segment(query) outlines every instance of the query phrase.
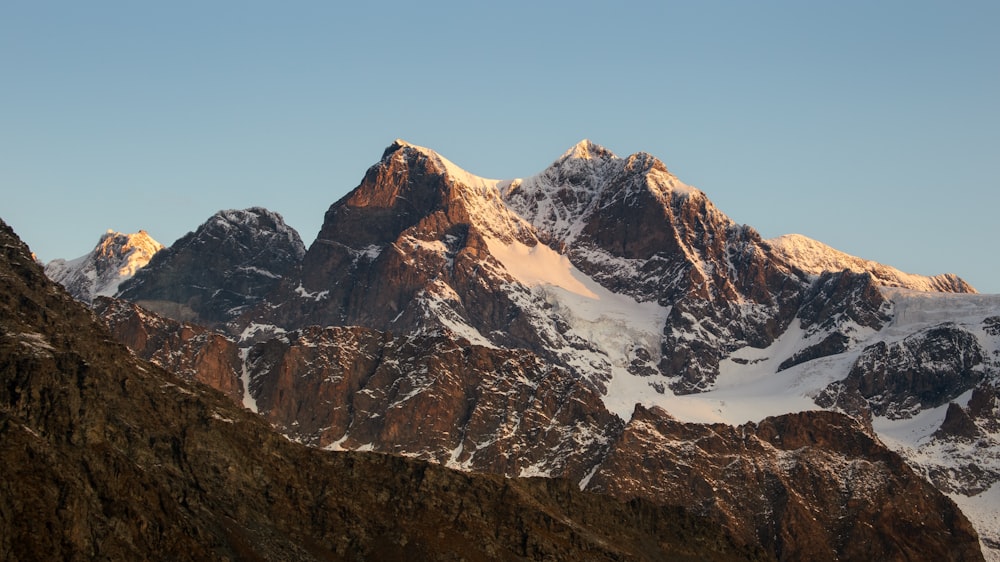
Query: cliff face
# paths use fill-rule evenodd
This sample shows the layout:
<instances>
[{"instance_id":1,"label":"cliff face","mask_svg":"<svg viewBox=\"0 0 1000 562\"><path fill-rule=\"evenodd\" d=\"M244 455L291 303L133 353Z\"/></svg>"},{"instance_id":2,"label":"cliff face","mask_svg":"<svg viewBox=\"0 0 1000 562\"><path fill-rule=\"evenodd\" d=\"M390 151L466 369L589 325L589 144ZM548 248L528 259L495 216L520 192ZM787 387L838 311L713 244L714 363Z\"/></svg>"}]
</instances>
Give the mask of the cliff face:
<instances>
[{"instance_id":1,"label":"cliff face","mask_svg":"<svg viewBox=\"0 0 1000 562\"><path fill-rule=\"evenodd\" d=\"M106 324L115 340L123 343L136 354L187 380L197 381L222 392L236 402L241 402L245 394L242 378L242 363L239 349L235 342L221 334L197 324L173 320L148 311L129 301L99 297L92 304L94 310Z\"/></svg>"},{"instance_id":2,"label":"cliff face","mask_svg":"<svg viewBox=\"0 0 1000 562\"><path fill-rule=\"evenodd\" d=\"M776 417L740 426L690 424L678 422L662 411L639 408L594 476L588 488L621 497L670 498L724 522L741 539L761 544L780 558L791 560L925 560L932 551L948 560L980 557L976 533L949 499L940 494L852 418L832 412L805 412ZM951 529L947 534L923 531L943 524Z\"/></svg>"}]
</instances>

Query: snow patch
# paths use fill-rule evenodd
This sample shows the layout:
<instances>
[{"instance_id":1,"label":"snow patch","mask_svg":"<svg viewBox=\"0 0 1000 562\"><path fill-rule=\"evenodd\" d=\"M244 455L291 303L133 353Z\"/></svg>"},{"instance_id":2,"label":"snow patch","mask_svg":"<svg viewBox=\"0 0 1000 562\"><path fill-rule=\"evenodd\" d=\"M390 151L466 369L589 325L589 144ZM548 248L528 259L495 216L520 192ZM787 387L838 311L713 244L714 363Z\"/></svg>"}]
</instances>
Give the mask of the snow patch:
<instances>
[{"instance_id":1,"label":"snow patch","mask_svg":"<svg viewBox=\"0 0 1000 562\"><path fill-rule=\"evenodd\" d=\"M600 299L597 294L590 290L574 276L575 269L566 256L558 253L540 242L532 247L515 240L508 244L492 238L485 237L489 251L505 268L510 275L527 287L532 287L545 285L562 288L566 291L591 299ZM583 276L578 271L577 276Z\"/></svg>"},{"instance_id":2,"label":"snow patch","mask_svg":"<svg viewBox=\"0 0 1000 562\"><path fill-rule=\"evenodd\" d=\"M301 283L300 283L294 291L298 296L304 299L309 299L317 301L327 298L329 294L329 290L325 290L316 292L310 292L305 289Z\"/></svg>"},{"instance_id":3,"label":"snow patch","mask_svg":"<svg viewBox=\"0 0 1000 562\"><path fill-rule=\"evenodd\" d=\"M959 494L950 494L952 499L966 516L980 535L982 552L987 562L1000 562L1000 508L1000 483L996 483L987 490L975 496L966 496Z\"/></svg>"},{"instance_id":4,"label":"snow patch","mask_svg":"<svg viewBox=\"0 0 1000 562\"><path fill-rule=\"evenodd\" d=\"M239 356L241 360L241 381L243 393L242 402L243 406L254 413L259 413L258 406L255 399L252 395L250 389L250 374L248 366L248 358L250 347L239 349Z\"/></svg>"}]
</instances>

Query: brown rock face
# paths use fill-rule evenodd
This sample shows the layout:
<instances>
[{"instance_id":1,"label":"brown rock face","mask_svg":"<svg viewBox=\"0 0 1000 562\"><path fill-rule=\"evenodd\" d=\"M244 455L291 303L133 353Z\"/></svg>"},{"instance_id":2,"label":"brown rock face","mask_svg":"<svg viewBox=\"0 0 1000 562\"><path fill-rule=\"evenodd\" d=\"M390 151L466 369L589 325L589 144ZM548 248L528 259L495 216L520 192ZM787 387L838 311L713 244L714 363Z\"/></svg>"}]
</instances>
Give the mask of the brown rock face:
<instances>
[{"instance_id":1,"label":"brown rock face","mask_svg":"<svg viewBox=\"0 0 1000 562\"><path fill-rule=\"evenodd\" d=\"M568 481L520 480L455 472L409 459L373 454L325 453L288 442L258 417L232 405L218 393L185 382L131 355L104 330L84 307L46 279L23 243L0 221L0 464L5 468L0 484L0 554L4 560L457 560L730 560L765 559L761 552L740 547L707 520L638 500L622 504L606 497L578 492Z\"/></svg>"},{"instance_id":2,"label":"brown rock face","mask_svg":"<svg viewBox=\"0 0 1000 562\"><path fill-rule=\"evenodd\" d=\"M288 279L268 301L283 304L279 307L261 306L251 315L254 321L294 329L308 326L357 325L397 333L440 328L454 318L486 335L498 331L508 334L520 311L501 287L510 281L508 277L490 272L497 264L489 255L483 237L485 227L473 215L487 211L512 224L517 221L504 209L498 193L477 190L448 175L445 164L433 153L398 142L387 149L381 161L369 169L361 184L343 199L330 206L318 237L304 256L300 277ZM506 336L507 343L541 351L534 331L524 337ZM446 311L431 310L442 298L447 301ZM535 243L526 230L519 234Z\"/></svg>"},{"instance_id":3,"label":"brown rock face","mask_svg":"<svg viewBox=\"0 0 1000 562\"><path fill-rule=\"evenodd\" d=\"M350 449L369 449L428 459L451 466L512 476L541 474L579 481L605 452L611 436L620 431L622 421L603 408L599 395L563 370L549 367L527 352L473 346L444 335L396 337L366 328L309 328L286 334L285 338L257 344L248 353L248 368L252 373L251 389L262 414L294 438L318 447L335 446Z\"/></svg>"},{"instance_id":4,"label":"brown rock face","mask_svg":"<svg viewBox=\"0 0 1000 562\"><path fill-rule=\"evenodd\" d=\"M116 340L123 343L140 356L179 376L205 384L222 392L238 403L242 398L243 392L241 377L242 364L236 344L224 336L198 325L171 320L151 313L134 304L121 300L100 297L93 302L94 310L108 326Z\"/></svg>"},{"instance_id":5,"label":"brown rock face","mask_svg":"<svg viewBox=\"0 0 1000 562\"><path fill-rule=\"evenodd\" d=\"M856 560L979 559L978 536L953 503L908 468L901 459L870 436L856 420L831 412L807 412L777 417L738 427L680 423L662 411L638 409L587 488L621 497L670 498L725 523L742 541L761 544L782 560Z\"/></svg>"}]
</instances>

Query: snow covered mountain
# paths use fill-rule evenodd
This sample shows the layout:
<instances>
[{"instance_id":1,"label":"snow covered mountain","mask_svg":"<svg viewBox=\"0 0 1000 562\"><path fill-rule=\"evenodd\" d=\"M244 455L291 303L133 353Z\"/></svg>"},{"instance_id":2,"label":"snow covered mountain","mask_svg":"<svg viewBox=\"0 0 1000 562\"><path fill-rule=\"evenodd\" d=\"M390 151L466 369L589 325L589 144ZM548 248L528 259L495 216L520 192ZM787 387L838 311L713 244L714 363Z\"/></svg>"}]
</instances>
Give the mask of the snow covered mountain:
<instances>
[{"instance_id":1,"label":"snow covered mountain","mask_svg":"<svg viewBox=\"0 0 1000 562\"><path fill-rule=\"evenodd\" d=\"M767 241L778 254L801 269L812 274L820 274L827 271L849 270L857 273L868 272L881 285L888 287L901 287L920 291L966 293L976 293L975 289L954 274L945 274L933 276L925 276L906 273L892 267L846 254L827 245L798 234L788 234Z\"/></svg>"},{"instance_id":2,"label":"snow covered mountain","mask_svg":"<svg viewBox=\"0 0 1000 562\"><path fill-rule=\"evenodd\" d=\"M880 437L904 454L916 469L969 510L990 554L1000 554L1000 525L988 499L999 490L996 436L1000 298L977 294L957 277L918 278L797 238L766 242L750 227L733 223L700 191L677 180L658 159L642 153L623 158L584 140L535 177L495 181L470 174L431 150L396 140L353 191L329 208L317 241L252 298L188 318L223 328L226 341L199 336L190 324L161 322L133 306L103 300L100 309L118 337L142 354L157 354L135 331L149 330L176 351L153 357L165 366L219 384L292 437L317 447L380 451L416 456L465 470L572 478L581 488L661 501L674 497L724 522L733 532L781 557L817 558L863 556L850 550L855 541L885 546L868 557L895 557L906 532L890 528L879 512L916 527L930 522L912 518L948 509L926 497L904 509L884 490L912 486L902 463L881 446ZM206 302L222 293L230 271L265 267L252 254L228 262L220 252L215 278L198 278L196 294L155 296L160 310ZM142 273L148 286L170 285L196 272L203 257ZM147 301L123 289L121 296L142 305ZM673 474L680 487L665 485L664 474ZM218 235L213 247L223 248L228 235ZM838 490L837 500L817 493Z\"/></svg>"},{"instance_id":3,"label":"snow covered mountain","mask_svg":"<svg viewBox=\"0 0 1000 562\"><path fill-rule=\"evenodd\" d=\"M50 261L45 267L45 273L51 279L63 285L76 298L89 304L95 296L110 296L116 293L120 284L134 276L136 272L147 264L154 255L165 247L156 241L144 230L131 234L125 234L108 229L91 252L73 260L57 259Z\"/></svg>"}]
</instances>

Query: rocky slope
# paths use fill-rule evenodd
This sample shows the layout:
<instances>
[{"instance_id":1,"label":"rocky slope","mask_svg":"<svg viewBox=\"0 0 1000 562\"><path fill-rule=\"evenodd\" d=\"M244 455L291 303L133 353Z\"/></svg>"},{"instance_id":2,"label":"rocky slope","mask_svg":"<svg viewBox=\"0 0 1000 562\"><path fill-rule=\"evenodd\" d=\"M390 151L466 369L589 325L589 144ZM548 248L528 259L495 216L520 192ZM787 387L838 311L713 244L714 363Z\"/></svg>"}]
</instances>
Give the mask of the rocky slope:
<instances>
[{"instance_id":1,"label":"rocky slope","mask_svg":"<svg viewBox=\"0 0 1000 562\"><path fill-rule=\"evenodd\" d=\"M123 298L142 303L146 307L176 320L195 320L202 324L213 325L226 322L257 303L274 288L283 276L298 265L304 255L304 246L297 232L286 225L279 214L260 208L219 211L198 228L179 239L166 250L157 254L144 269L122 284L118 294Z\"/></svg>"},{"instance_id":2,"label":"rocky slope","mask_svg":"<svg viewBox=\"0 0 1000 562\"><path fill-rule=\"evenodd\" d=\"M938 556L981 556L969 549L952 545L974 543L972 526L965 527L960 514L947 499L932 492L932 485L913 474L898 455L889 451L852 418L831 412L805 412L775 417L739 426L680 423L662 410L639 408L590 482L589 488L618 496L669 497L723 520L739 537L758 539L766 549L788 560L907 560L932 559ZM934 530L942 524L961 526L963 538Z\"/></svg>"},{"instance_id":3,"label":"rocky slope","mask_svg":"<svg viewBox=\"0 0 1000 562\"><path fill-rule=\"evenodd\" d=\"M137 271L146 265L155 254L164 249L163 245L153 239L146 231L130 234L124 234L110 230L102 236L93 250L84 256L71 260L58 259L50 261L45 267L45 273L51 279L61 284L75 297L84 302L89 303L97 296L110 296L115 294L121 284L134 276Z\"/></svg>"},{"instance_id":4,"label":"rocky slope","mask_svg":"<svg viewBox=\"0 0 1000 562\"><path fill-rule=\"evenodd\" d=\"M0 460L5 468L0 491L0 555L4 560L85 559L258 560L512 560L533 559L644 560L724 560L765 559L761 552L739 546L704 519L639 500L621 504L605 496L581 493L567 482L548 479L525 480L461 473L401 457L356 453L325 453L288 442L259 419L208 388L189 384L133 356L96 323L92 314L46 278L12 231L0 221Z\"/></svg>"}]
</instances>

